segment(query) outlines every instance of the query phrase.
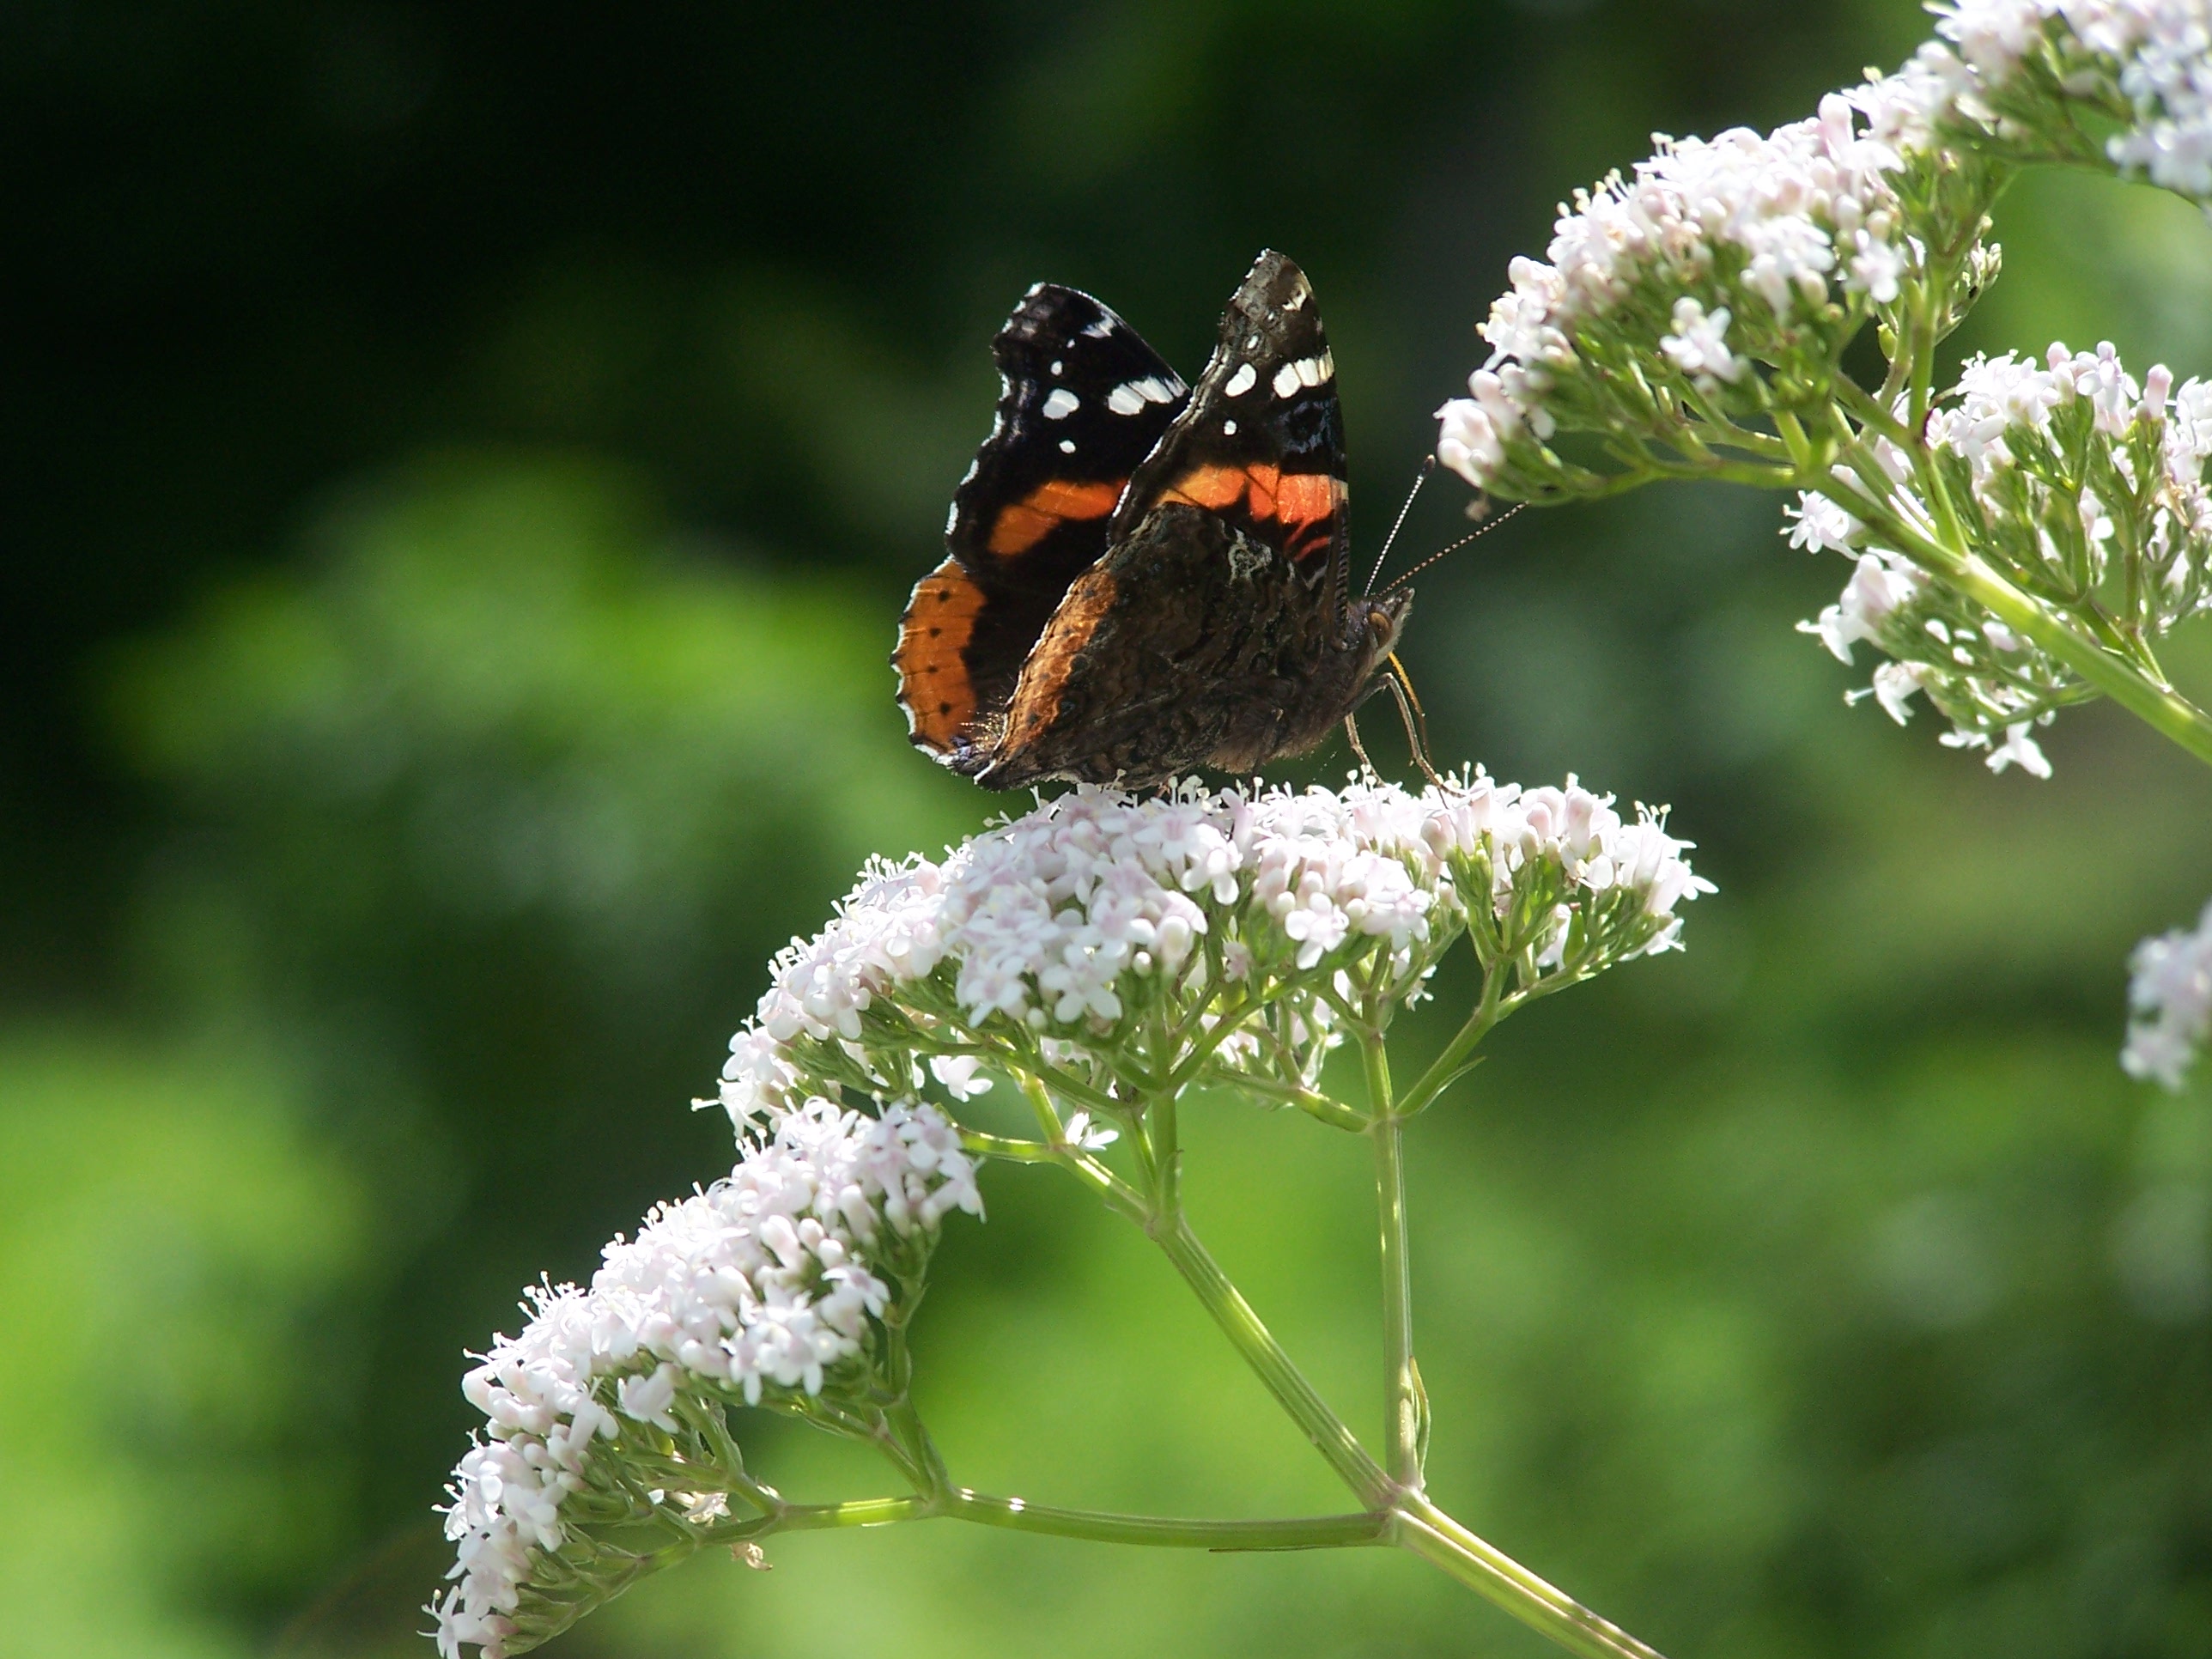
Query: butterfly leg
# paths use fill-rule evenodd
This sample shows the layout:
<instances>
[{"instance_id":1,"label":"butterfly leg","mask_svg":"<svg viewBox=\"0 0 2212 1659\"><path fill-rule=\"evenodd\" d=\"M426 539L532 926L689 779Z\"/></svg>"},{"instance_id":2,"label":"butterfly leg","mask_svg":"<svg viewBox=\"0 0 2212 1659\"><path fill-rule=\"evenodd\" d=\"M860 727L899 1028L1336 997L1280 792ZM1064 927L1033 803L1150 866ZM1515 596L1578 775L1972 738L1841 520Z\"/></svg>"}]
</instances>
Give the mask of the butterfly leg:
<instances>
[{"instance_id":1,"label":"butterfly leg","mask_svg":"<svg viewBox=\"0 0 2212 1659\"><path fill-rule=\"evenodd\" d=\"M1425 712L1413 690L1409 675L1395 653L1389 654L1388 682L1398 706L1415 763L1429 781L1442 789L1445 784L1434 768L1431 759Z\"/></svg>"},{"instance_id":2,"label":"butterfly leg","mask_svg":"<svg viewBox=\"0 0 2212 1659\"><path fill-rule=\"evenodd\" d=\"M1380 775L1364 749L1358 729L1354 714L1348 713L1345 715L1343 724L1352 749L1358 761L1363 773L1366 777L1374 778Z\"/></svg>"}]
</instances>

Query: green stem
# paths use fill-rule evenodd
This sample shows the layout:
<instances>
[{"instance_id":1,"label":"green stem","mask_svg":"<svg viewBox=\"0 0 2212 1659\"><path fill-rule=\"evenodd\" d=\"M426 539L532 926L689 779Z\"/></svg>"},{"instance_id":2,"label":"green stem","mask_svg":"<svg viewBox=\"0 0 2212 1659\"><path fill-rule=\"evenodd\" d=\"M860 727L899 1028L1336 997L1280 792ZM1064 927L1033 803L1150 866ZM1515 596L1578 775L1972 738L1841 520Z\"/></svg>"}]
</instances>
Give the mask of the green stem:
<instances>
[{"instance_id":1,"label":"green stem","mask_svg":"<svg viewBox=\"0 0 2212 1659\"><path fill-rule=\"evenodd\" d=\"M1477 1536L1416 1492L1400 1498L1398 1542L1472 1589L1514 1617L1584 1659L1662 1659L1656 1651L1589 1609Z\"/></svg>"},{"instance_id":2,"label":"green stem","mask_svg":"<svg viewBox=\"0 0 2212 1659\"><path fill-rule=\"evenodd\" d=\"M1155 1234L1158 1243L1236 1349L1316 1449L1364 1503L1376 1510L1387 1507L1395 1494L1394 1483L1309 1382L1180 1215Z\"/></svg>"},{"instance_id":3,"label":"green stem","mask_svg":"<svg viewBox=\"0 0 2212 1659\"><path fill-rule=\"evenodd\" d=\"M1421 1410L1413 1352L1410 1261L1407 1235L1402 1119L1395 1111L1387 1056L1379 1036L1370 1036L1363 1043L1371 1125L1368 1132L1375 1146L1384 1335L1384 1394L1390 1477L1402 1488L1415 1492L1421 1486Z\"/></svg>"},{"instance_id":4,"label":"green stem","mask_svg":"<svg viewBox=\"0 0 2212 1659\"><path fill-rule=\"evenodd\" d=\"M1384 1542L1393 1518L1382 1512L1259 1520L1185 1519L1064 1508L954 1488L934 1498L921 1495L853 1500L835 1504L785 1504L773 1517L742 1519L706 1530L701 1542L756 1541L776 1533L878 1527L912 1520L949 1518L1014 1530L1111 1543L1217 1550L1279 1550L1342 1547Z\"/></svg>"},{"instance_id":5,"label":"green stem","mask_svg":"<svg viewBox=\"0 0 2212 1659\"><path fill-rule=\"evenodd\" d=\"M1419 1390L1413 1353L1410 1265L1407 1243L1402 1120L1393 1115L1379 1119L1370 1133L1375 1143L1383 1296L1386 1405L1390 1449L1389 1474L1400 1486L1418 1490L1422 1481Z\"/></svg>"},{"instance_id":6,"label":"green stem","mask_svg":"<svg viewBox=\"0 0 2212 1659\"><path fill-rule=\"evenodd\" d=\"M1356 1133L1364 1133L1370 1121L1364 1112L1319 1091L1263 1078L1212 1070L1195 1079L1199 1085L1233 1090L1297 1107L1329 1126Z\"/></svg>"},{"instance_id":7,"label":"green stem","mask_svg":"<svg viewBox=\"0 0 2212 1659\"><path fill-rule=\"evenodd\" d=\"M1158 1209L1164 1214L1179 1214L1181 1201L1180 1172L1181 1160L1176 1096L1171 1092L1163 1092L1152 1097L1146 1114L1146 1126L1152 1150L1158 1197Z\"/></svg>"},{"instance_id":8,"label":"green stem","mask_svg":"<svg viewBox=\"0 0 2212 1659\"><path fill-rule=\"evenodd\" d=\"M953 1493L941 1512L949 1517L991 1526L1106 1542L1215 1550L1296 1550L1366 1545L1384 1541L1392 1517L1381 1512L1253 1521L1169 1518L1064 1509L962 1491Z\"/></svg>"},{"instance_id":9,"label":"green stem","mask_svg":"<svg viewBox=\"0 0 2212 1659\"><path fill-rule=\"evenodd\" d=\"M1048 1139L1060 1148L1054 1158L1106 1200L1109 1207L1142 1225L1149 1213L1141 1194L1095 1158L1082 1152L1066 1147L1064 1127L1043 1081L1025 1071L1013 1073Z\"/></svg>"},{"instance_id":10,"label":"green stem","mask_svg":"<svg viewBox=\"0 0 2212 1659\"><path fill-rule=\"evenodd\" d=\"M1482 998L1460 1030L1401 1099L1395 1109L1400 1118L1411 1117L1426 1108L1458 1074L1461 1067L1486 1033L1502 1018L1503 999L1509 968L1502 955L1499 960L1486 969Z\"/></svg>"},{"instance_id":11,"label":"green stem","mask_svg":"<svg viewBox=\"0 0 2212 1659\"><path fill-rule=\"evenodd\" d=\"M1005 1137L963 1127L959 1133L963 1150L978 1156L1023 1163L1052 1163L1060 1161L1061 1152L1048 1143Z\"/></svg>"}]
</instances>

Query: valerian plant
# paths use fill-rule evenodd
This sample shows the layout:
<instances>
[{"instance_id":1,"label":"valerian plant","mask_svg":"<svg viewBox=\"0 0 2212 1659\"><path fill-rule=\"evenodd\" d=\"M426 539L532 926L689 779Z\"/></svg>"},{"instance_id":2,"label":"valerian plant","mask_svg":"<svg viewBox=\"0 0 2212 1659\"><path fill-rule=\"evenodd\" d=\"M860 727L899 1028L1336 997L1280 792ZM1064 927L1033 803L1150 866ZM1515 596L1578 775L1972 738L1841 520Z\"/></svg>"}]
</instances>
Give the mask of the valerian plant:
<instances>
[{"instance_id":1,"label":"valerian plant","mask_svg":"<svg viewBox=\"0 0 2212 1659\"><path fill-rule=\"evenodd\" d=\"M1403 1130L1471 1066L1487 1033L1520 1006L1680 943L1680 906L1708 890L1657 812L1626 817L1580 785L1522 790L1473 770L1413 794L1364 775L1343 790L1075 790L931 860L872 865L823 932L782 953L756 1015L734 1037L717 1098L738 1132L735 1168L610 1244L592 1283L532 1291L524 1328L482 1354L464 1389L487 1419L451 1484L452 1586L430 1607L446 1659L500 1659L540 1644L647 1575L713 1546L753 1553L775 1534L941 1517L1099 1541L1216 1549L1397 1546L1418 1553L1577 1655L1651 1656L1652 1650L1474 1535L1425 1490L1429 1410L1413 1352ZM1438 458L1486 493L1563 502L1683 477L1793 489L1792 541L1854 560L1849 586L1808 629L1846 662L1862 642L1881 654L1869 693L1899 720L1923 696L1992 767L2049 770L2034 734L2065 705L2106 695L2208 762L2212 721L2171 686L2155 653L2170 629L2212 605L2212 386L2124 370L2110 349L1974 360L1939 390L1940 347L1999 270L1988 212L2021 167L2053 162L2102 167L2212 203L2212 0L1964 0L1904 69L1825 99L1816 116L1773 131L1675 141L1565 207L1547 260L1520 259L1482 331L1493 352L1442 417ZM942 1227L984 1211L979 1172L995 1161L1103 1201L1154 1243L1353 1498L1341 1515L1224 1521L1104 1513L974 1492L948 1469L917 1407L909 1337ZM1382 1265L1385 1444L1364 1445L1305 1378L1194 1232L1183 1207L1180 1117L1201 1093L1292 1109L1372 1146ZM2147 941L2137 952L2129 1069L2177 1085L2212 1020L2212 909L2197 930ZM750 1412L776 1412L879 1452L894 1489L870 1498L786 1497L749 1471L743 1444ZM1390 1030L1453 951L1472 957L1476 989L1443 1051L1410 1077L1393 1070ZM1036 1127L1016 1137L966 1122L970 1102L993 1088L1019 1100ZM1846 372L1846 349L1871 327L1883 360L1877 386ZM1325 1060L1356 1056L1357 1090L1333 1092Z\"/></svg>"},{"instance_id":2,"label":"valerian plant","mask_svg":"<svg viewBox=\"0 0 2212 1659\"><path fill-rule=\"evenodd\" d=\"M448 1659L471 1644L492 1659L538 1644L644 1576L714 1544L754 1549L775 1533L941 1516L1085 1539L1217 1549L1395 1544L1415 1551L1580 1654L1651 1653L1464 1528L1423 1489L1429 1414L1412 1346L1402 1133L1472 1063L1483 1036L1518 1007L1679 942L1678 905L1708 890L1655 812L1627 819L1580 785L1523 790L1475 773L1413 793L1369 779L1336 791L1176 789L1149 799L1088 787L1042 803L947 855L870 866L824 931L779 956L757 1014L734 1037L717 1098L738 1131L740 1158L726 1180L648 1216L635 1237L614 1240L591 1285L535 1290L521 1334L497 1340L465 1383L487 1425L457 1469L447 1513L456 1583L432 1608ZM955 1481L915 1406L908 1336L940 1227L955 1211L981 1215L977 1166L991 1159L1057 1170L1149 1237L1358 1502L1344 1515L1228 1522L1099 1513L978 1493ZM1389 1445L1373 1454L1310 1384L1200 1240L1182 1208L1179 1115L1199 1090L1293 1109L1373 1145L1382 1244ZM879 1450L899 1483L891 1496L795 1503L749 1474L739 1438L745 1408L779 1412ZM1479 986L1456 1034L1417 1077L1394 1079L1386 1039L1397 1011L1424 998L1437 965L1455 948L1472 952ZM963 1104L1003 1083L1024 1100L1036 1132L1018 1139L962 1125ZM1339 1046L1357 1050L1364 1090L1349 1101L1324 1088L1323 1059Z\"/></svg>"},{"instance_id":3,"label":"valerian plant","mask_svg":"<svg viewBox=\"0 0 2212 1659\"><path fill-rule=\"evenodd\" d=\"M2174 688L2157 654L2172 629L2212 608L2212 381L2127 371L2111 346L1972 358L1943 386L1942 346L2000 270L1988 215L2006 185L2032 164L2084 166L2174 191L2212 210L2212 0L1965 0L1936 8L1938 33L1899 71L1826 97L1815 116L1764 135L1737 129L1710 141L1657 138L1656 155L1564 205L1546 259L1520 258L1480 331L1492 349L1462 398L1440 409L1439 460L1484 491L1535 503L1591 499L1667 478L1711 477L1796 492L1786 532L1796 546L1844 554L1856 567L1838 600L1803 627L1846 664L1862 642L1881 656L1864 691L1900 724L1921 696L1951 723L1942 741L2045 777L2051 768L2035 734L2066 706L2106 696L2199 759L2212 763L2212 719ZM2178 1086L2212 1016L2212 924L2146 944L2136 957L2128 1069ZM1844 356L1869 327L1881 356L1880 384L1862 384Z\"/></svg>"}]
</instances>

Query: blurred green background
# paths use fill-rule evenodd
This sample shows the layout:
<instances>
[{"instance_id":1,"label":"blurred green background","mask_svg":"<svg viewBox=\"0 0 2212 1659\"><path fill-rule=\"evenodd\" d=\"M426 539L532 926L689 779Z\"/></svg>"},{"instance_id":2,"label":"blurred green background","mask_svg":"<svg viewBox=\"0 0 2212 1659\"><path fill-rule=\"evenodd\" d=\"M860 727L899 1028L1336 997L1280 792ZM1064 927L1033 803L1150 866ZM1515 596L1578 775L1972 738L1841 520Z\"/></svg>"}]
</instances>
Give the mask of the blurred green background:
<instances>
[{"instance_id":1,"label":"blurred green background","mask_svg":"<svg viewBox=\"0 0 2212 1659\"><path fill-rule=\"evenodd\" d=\"M691 1111L784 938L817 927L866 854L941 847L998 805L907 750L884 656L994 395L988 337L1033 279L1093 289L1193 374L1230 289L1262 245L1293 252L1324 297L1351 429L1359 539L1372 549L1477 346L1471 326L1568 189L1646 153L1646 134L1785 120L1924 33L1905 0L1370 0L902 8L31 0L0 10L0 144L17 238L0 277L8 477L0 708L0 1650L19 1659L408 1653L442 1553L424 1516L469 1425L458 1374L539 1271L574 1277L649 1203L727 1168L726 1123ZM1998 776L1839 697L1854 678L1793 631L1845 574L1784 546L1773 498L1680 489L1519 520L1424 577L1408 651L1445 757L1668 802L1722 891L1690 914L1688 951L1529 1012L1413 1139L1417 1301L1439 1498L1480 1530L1672 1654L2201 1656L2212 1645L2212 1092L2163 1097L2118 1072L2127 948L2212 891L2212 777L2107 708L2068 714L2048 736L2056 781ZM1535 1639L1409 1558L1156 1555L940 1526L777 1542L766 1576L711 1559L651 1584L557 1644L567 1656L1536 1654ZM987 1226L955 1218L921 1333L923 1402L963 1481L1070 1504L1234 1514L1340 1507L1327 1476L1152 1257L1048 1173L992 1170ZM1327 1394L1364 1428L1379 1421L1370 1201L1359 1148L1319 1127L1222 1101L1189 1115L1195 1218ZM2212 373L2212 228L2179 203L2090 178L2045 177L2003 204L2007 268L1963 345L2118 343L2134 362ZM763 1425L763 1468L794 1493L858 1496L883 1484L836 1449ZM1416 510L1409 550L1463 528L1449 480Z\"/></svg>"}]
</instances>

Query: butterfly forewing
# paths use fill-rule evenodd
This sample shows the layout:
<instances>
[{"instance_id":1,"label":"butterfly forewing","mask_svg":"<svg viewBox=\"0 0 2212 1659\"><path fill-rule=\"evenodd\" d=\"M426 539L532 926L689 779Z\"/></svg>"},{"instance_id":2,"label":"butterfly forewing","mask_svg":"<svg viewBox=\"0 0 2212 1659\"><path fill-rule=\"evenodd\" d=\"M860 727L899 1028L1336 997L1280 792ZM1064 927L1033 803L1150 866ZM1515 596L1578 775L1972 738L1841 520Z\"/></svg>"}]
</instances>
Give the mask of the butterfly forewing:
<instances>
[{"instance_id":1,"label":"butterfly forewing","mask_svg":"<svg viewBox=\"0 0 2212 1659\"><path fill-rule=\"evenodd\" d=\"M914 741L957 764L982 722L1006 703L1026 658L1070 584L1105 551L1113 513L1132 472L1189 400L1187 385L1131 327L1100 302L1071 288L1039 283L1027 293L993 343L1003 385L991 432L956 493L945 533L950 556L914 590L894 659Z\"/></svg>"},{"instance_id":2,"label":"butterfly forewing","mask_svg":"<svg viewBox=\"0 0 2212 1659\"><path fill-rule=\"evenodd\" d=\"M1344 592L1340 566L1348 554L1345 444L1332 356L1310 285L1293 260L1273 251L1261 255L1229 304L1215 350L1186 408L1137 471L1117 509L1111 531L1117 538L1130 533L1151 510L1165 502L1183 501L1219 514L1289 557L1305 580L1317 582L1334 570Z\"/></svg>"}]
</instances>

